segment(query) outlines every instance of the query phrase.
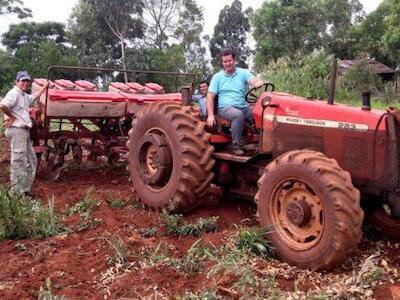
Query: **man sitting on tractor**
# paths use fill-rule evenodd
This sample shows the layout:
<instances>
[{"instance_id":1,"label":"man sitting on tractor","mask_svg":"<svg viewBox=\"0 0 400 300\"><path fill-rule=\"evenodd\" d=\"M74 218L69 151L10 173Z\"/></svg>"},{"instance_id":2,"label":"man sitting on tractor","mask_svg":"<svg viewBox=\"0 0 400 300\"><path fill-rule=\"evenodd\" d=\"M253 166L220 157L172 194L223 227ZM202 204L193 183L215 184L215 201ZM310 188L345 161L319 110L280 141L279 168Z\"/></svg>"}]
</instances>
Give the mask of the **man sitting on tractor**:
<instances>
[{"instance_id":1,"label":"man sitting on tractor","mask_svg":"<svg viewBox=\"0 0 400 300\"><path fill-rule=\"evenodd\" d=\"M199 93L193 95L193 101L197 102L199 105L199 109L201 117L206 118L207 116L207 107L206 100L208 89L209 84L208 81L204 80L202 80L199 85Z\"/></svg>"},{"instance_id":2,"label":"man sitting on tractor","mask_svg":"<svg viewBox=\"0 0 400 300\"><path fill-rule=\"evenodd\" d=\"M246 121L253 125L254 121L252 111L245 99L246 92L249 86L259 88L264 82L258 78L253 76L248 70L236 67L236 55L234 50L230 49L225 49L221 51L221 61L224 69L213 75L208 91L207 98L207 108L208 112L207 123L208 127L213 127L215 123L214 101L217 95L218 97L217 114L223 118L231 121L232 153L236 155L244 155L244 150L242 138L244 123Z\"/></svg>"}]
</instances>

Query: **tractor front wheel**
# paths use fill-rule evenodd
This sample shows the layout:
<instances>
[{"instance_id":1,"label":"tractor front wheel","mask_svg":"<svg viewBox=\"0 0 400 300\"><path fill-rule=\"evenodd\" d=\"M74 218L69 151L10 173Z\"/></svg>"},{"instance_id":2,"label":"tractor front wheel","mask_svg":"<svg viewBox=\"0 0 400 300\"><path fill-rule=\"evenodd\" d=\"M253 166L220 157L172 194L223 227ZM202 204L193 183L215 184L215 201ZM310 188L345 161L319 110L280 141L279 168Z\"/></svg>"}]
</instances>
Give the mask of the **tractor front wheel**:
<instances>
[{"instance_id":1,"label":"tractor front wheel","mask_svg":"<svg viewBox=\"0 0 400 300\"><path fill-rule=\"evenodd\" d=\"M349 173L342 170L335 160L328 158L321 153L308 150L295 150L282 155L268 165L258 183L259 189L256 198L261 226L266 227L271 227L271 236L272 242L279 256L289 263L314 270L331 269L342 262L355 251L362 235L361 227L364 214L360 206L360 193L353 185Z\"/></svg>"}]
</instances>

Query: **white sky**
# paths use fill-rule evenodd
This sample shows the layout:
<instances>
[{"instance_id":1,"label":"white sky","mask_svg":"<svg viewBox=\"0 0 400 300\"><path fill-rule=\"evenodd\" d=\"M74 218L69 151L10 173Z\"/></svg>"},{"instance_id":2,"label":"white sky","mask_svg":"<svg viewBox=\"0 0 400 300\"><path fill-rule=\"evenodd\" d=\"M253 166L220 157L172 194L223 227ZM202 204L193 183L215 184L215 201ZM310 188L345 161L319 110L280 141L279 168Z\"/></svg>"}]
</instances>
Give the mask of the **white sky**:
<instances>
[{"instance_id":1,"label":"white sky","mask_svg":"<svg viewBox=\"0 0 400 300\"><path fill-rule=\"evenodd\" d=\"M72 9L78 2L78 0L23 0L25 6L31 8L33 12L33 18L24 20L27 21L33 21L37 22L52 21L62 22L66 23L71 13ZM234 0L196 0L203 8L205 21L204 30L204 34L212 35L214 27L218 20L218 16L220 11L225 5L229 5ZM0 16L0 35L7 31L10 24L19 22L18 18L11 16ZM368 13L376 8L382 0L360 0L364 6L364 10ZM260 7L264 0L241 0L244 9L250 6L255 10Z\"/></svg>"}]
</instances>

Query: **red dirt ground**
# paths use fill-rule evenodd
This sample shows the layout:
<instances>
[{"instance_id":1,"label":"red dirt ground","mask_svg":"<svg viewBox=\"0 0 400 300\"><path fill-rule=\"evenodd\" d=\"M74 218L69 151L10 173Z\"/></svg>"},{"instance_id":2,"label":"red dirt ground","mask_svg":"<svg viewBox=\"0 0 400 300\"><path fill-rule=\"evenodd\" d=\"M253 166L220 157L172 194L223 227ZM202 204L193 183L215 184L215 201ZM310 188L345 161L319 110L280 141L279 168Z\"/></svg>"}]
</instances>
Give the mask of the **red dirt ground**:
<instances>
[{"instance_id":1,"label":"red dirt ground","mask_svg":"<svg viewBox=\"0 0 400 300\"><path fill-rule=\"evenodd\" d=\"M170 248L169 253L174 257L182 257L198 238L170 236L166 235L163 223L158 213L145 209L133 198L128 179L128 175L123 167L95 166L67 167L62 173L60 180L56 182L48 182L42 165L32 190L44 202L53 197L57 213L65 216L65 211L80 201L87 190L93 186L92 198L99 202L99 206L93 209L91 216L100 222L92 228L81 231L76 230L82 219L76 214L64 219L64 225L70 228L70 233L46 239L7 240L0 242L0 299L37 299L40 287L45 286L46 278L51 279L53 293L65 296L69 299L113 299L124 298L139 299L150 295L162 298L173 298L188 291L197 292L210 287L210 282L203 273L191 276L183 276L170 266L143 266L139 256L129 260L129 268L108 281L102 280L102 276L110 267L106 261L112 253L107 237L120 236L130 252L138 253L144 248L153 250L163 240ZM188 220L200 217L219 216L218 231L204 236L203 243L221 247L225 244L227 236L235 231L235 224L253 225L255 209L250 203L226 199L220 203L200 208L184 218ZM1 138L0 169L0 184L6 184L8 180L9 150L4 138ZM294 283L296 275L286 277L277 277L278 286L281 291L308 290L313 284L304 284L296 287ZM374 290L374 299L394 299L391 292L399 287L388 281ZM221 276L218 289L222 297L231 298L240 297L226 292L236 279L232 276ZM394 244L385 250L393 258L393 262L388 258L389 264L394 263L394 267L400 267L399 250ZM150 227L159 228L155 236L147 238L140 234L140 229ZM371 248L376 247L375 242L364 240L359 254L368 253ZM121 199L129 204L122 208L112 208L109 203L113 199ZM347 264L332 274L350 273L351 265ZM280 263L274 260L270 263L262 263L261 268L280 267Z\"/></svg>"}]
</instances>

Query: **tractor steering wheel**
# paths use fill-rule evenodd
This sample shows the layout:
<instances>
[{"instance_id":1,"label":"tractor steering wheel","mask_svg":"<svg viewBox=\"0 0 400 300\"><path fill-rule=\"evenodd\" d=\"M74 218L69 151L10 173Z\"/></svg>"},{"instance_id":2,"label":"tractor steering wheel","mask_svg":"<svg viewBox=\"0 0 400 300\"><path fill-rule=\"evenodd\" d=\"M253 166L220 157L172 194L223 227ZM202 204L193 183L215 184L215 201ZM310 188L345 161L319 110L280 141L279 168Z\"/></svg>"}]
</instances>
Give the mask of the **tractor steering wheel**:
<instances>
[{"instance_id":1,"label":"tractor steering wheel","mask_svg":"<svg viewBox=\"0 0 400 300\"><path fill-rule=\"evenodd\" d=\"M251 88L247 93L245 97L245 100L249 103L254 103L258 100L260 95L264 92L268 91L268 87L270 86L271 87L271 91L272 93L275 89L275 88L274 84L268 82L261 85L261 86L256 88L256 87Z\"/></svg>"}]
</instances>

